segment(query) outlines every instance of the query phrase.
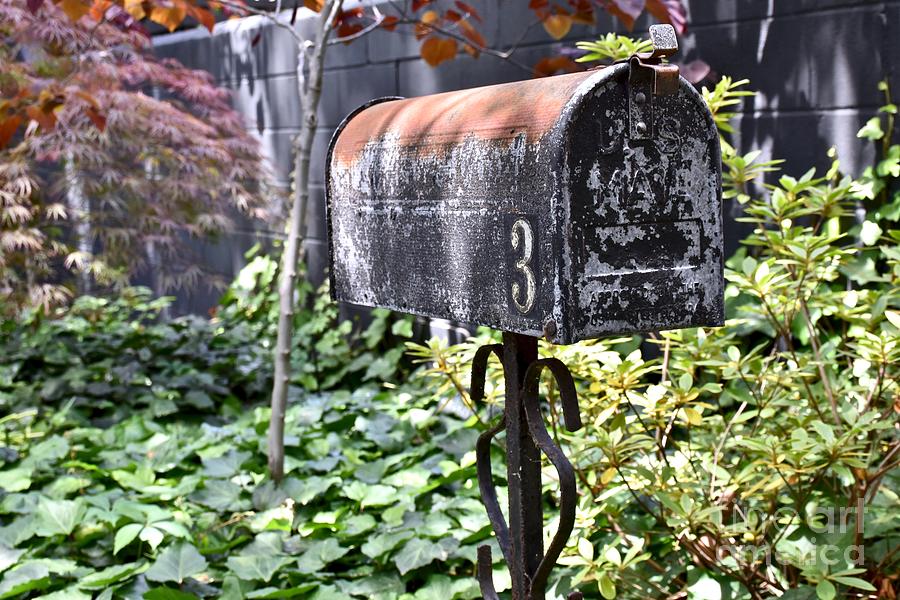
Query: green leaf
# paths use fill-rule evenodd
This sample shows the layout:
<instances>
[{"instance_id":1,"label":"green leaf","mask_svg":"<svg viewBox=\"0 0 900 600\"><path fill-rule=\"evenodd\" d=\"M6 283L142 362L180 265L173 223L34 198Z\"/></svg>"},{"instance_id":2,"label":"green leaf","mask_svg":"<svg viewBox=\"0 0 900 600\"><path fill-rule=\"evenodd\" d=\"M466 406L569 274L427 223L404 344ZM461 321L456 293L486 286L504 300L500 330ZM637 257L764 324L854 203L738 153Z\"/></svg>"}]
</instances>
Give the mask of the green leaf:
<instances>
[{"instance_id":1,"label":"green leaf","mask_svg":"<svg viewBox=\"0 0 900 600\"><path fill-rule=\"evenodd\" d=\"M690 584L687 591L689 598L694 598L706 600L722 600L723 596L723 592L721 584L707 573L694 569L688 573L698 574L697 580Z\"/></svg>"},{"instance_id":2,"label":"green leaf","mask_svg":"<svg viewBox=\"0 0 900 600\"><path fill-rule=\"evenodd\" d=\"M819 600L833 600L836 596L836 589L834 585L827 580L821 580L816 587L816 593Z\"/></svg>"},{"instance_id":3,"label":"green leaf","mask_svg":"<svg viewBox=\"0 0 900 600\"><path fill-rule=\"evenodd\" d=\"M57 535L70 535L80 522L86 510L84 502L81 498L74 500L53 500L46 498L41 498L36 513L36 523L35 532L37 536L46 537Z\"/></svg>"},{"instance_id":4,"label":"green leaf","mask_svg":"<svg viewBox=\"0 0 900 600\"><path fill-rule=\"evenodd\" d=\"M884 132L881 125L881 121L879 117L872 117L867 122L858 132L856 137L868 139L874 141L882 139L884 136Z\"/></svg>"},{"instance_id":5,"label":"green leaf","mask_svg":"<svg viewBox=\"0 0 900 600\"><path fill-rule=\"evenodd\" d=\"M167 587L157 587L149 590L143 594L143 600L198 600L195 595L171 588Z\"/></svg>"},{"instance_id":6,"label":"green leaf","mask_svg":"<svg viewBox=\"0 0 900 600\"><path fill-rule=\"evenodd\" d=\"M339 582L342 591L353 596L359 596L363 598L378 598L385 599L402 597L406 589L404 582L395 574L377 573L371 576L357 579L343 583ZM429 600L448 600L453 597L451 578L444 576L432 576L424 586L417 591L416 599L422 598ZM429 594L431 590L441 592L438 594Z\"/></svg>"},{"instance_id":7,"label":"green leaf","mask_svg":"<svg viewBox=\"0 0 900 600\"><path fill-rule=\"evenodd\" d=\"M696 409L688 407L683 408L686 419L689 423L694 426L698 426L702 425L702 416Z\"/></svg>"},{"instance_id":8,"label":"green leaf","mask_svg":"<svg viewBox=\"0 0 900 600\"><path fill-rule=\"evenodd\" d=\"M864 245L869 246L876 244L882 233L882 230L879 225L867 220L862 225L860 231L860 239Z\"/></svg>"},{"instance_id":9,"label":"green leaf","mask_svg":"<svg viewBox=\"0 0 900 600\"><path fill-rule=\"evenodd\" d=\"M204 484L204 488L196 492L192 495L192 499L197 502L218 511L224 512L229 511L234 512L238 512L249 508L249 503L241 500L242 490L240 486L229 480L215 479L207 479Z\"/></svg>"},{"instance_id":10,"label":"green leaf","mask_svg":"<svg viewBox=\"0 0 900 600\"><path fill-rule=\"evenodd\" d=\"M59 459L63 458L68 454L70 447L69 443L62 437L58 435L53 435L30 448L27 458L22 461L22 465L28 467L42 467L46 468L50 465L56 463Z\"/></svg>"},{"instance_id":11,"label":"green leaf","mask_svg":"<svg viewBox=\"0 0 900 600\"><path fill-rule=\"evenodd\" d=\"M118 530L115 536L113 554L117 554L122 548L126 546L137 537L143 527L143 524L130 523Z\"/></svg>"},{"instance_id":12,"label":"green leaf","mask_svg":"<svg viewBox=\"0 0 900 600\"><path fill-rule=\"evenodd\" d=\"M238 577L243 580L259 580L268 582L278 570L290 561L290 557L280 556L271 556L254 555L250 556L237 556L229 557L226 562L229 569Z\"/></svg>"},{"instance_id":13,"label":"green leaf","mask_svg":"<svg viewBox=\"0 0 900 600\"><path fill-rule=\"evenodd\" d=\"M318 584L310 583L291 588L281 589L269 587L254 590L246 594L246 598L255 599L271 599L292 598L303 595L305 598L308 594L307 593L318 587Z\"/></svg>"},{"instance_id":14,"label":"green leaf","mask_svg":"<svg viewBox=\"0 0 900 600\"><path fill-rule=\"evenodd\" d=\"M610 600L614 599L616 595L616 591L614 583L606 572L603 572L598 579L599 590L604 599Z\"/></svg>"},{"instance_id":15,"label":"green leaf","mask_svg":"<svg viewBox=\"0 0 900 600\"><path fill-rule=\"evenodd\" d=\"M283 505L259 513L252 518L249 522L250 529L255 532L269 530L291 532L294 514L291 506Z\"/></svg>"},{"instance_id":16,"label":"green leaf","mask_svg":"<svg viewBox=\"0 0 900 600\"><path fill-rule=\"evenodd\" d=\"M900 312L895 311L891 310L887 310L883 313L886 318L895 328L900 329Z\"/></svg>"},{"instance_id":17,"label":"green leaf","mask_svg":"<svg viewBox=\"0 0 900 600\"><path fill-rule=\"evenodd\" d=\"M40 600L91 600L92 596L90 593L81 591L75 586L71 586L61 590L40 596Z\"/></svg>"},{"instance_id":18,"label":"green leaf","mask_svg":"<svg viewBox=\"0 0 900 600\"><path fill-rule=\"evenodd\" d=\"M394 561L401 575L426 565L435 560L446 560L447 554L442 546L431 541L419 538L414 538L406 543L406 544L395 556Z\"/></svg>"},{"instance_id":19,"label":"green leaf","mask_svg":"<svg viewBox=\"0 0 900 600\"><path fill-rule=\"evenodd\" d=\"M164 538L163 532L156 528L151 526L147 526L140 531L139 538L140 540L145 541L149 544L152 550L155 550L162 542Z\"/></svg>"},{"instance_id":20,"label":"green leaf","mask_svg":"<svg viewBox=\"0 0 900 600\"><path fill-rule=\"evenodd\" d=\"M97 590L106 589L112 585L126 580L146 570L148 564L144 562L133 562L123 564L113 565L84 577L82 577L78 583L78 588L89 590Z\"/></svg>"},{"instance_id":21,"label":"green leaf","mask_svg":"<svg viewBox=\"0 0 900 600\"><path fill-rule=\"evenodd\" d=\"M207 561L196 549L192 544L180 543L168 547L159 555L154 563L145 574L146 579L160 582L173 581L181 584L186 578L202 573L207 567Z\"/></svg>"},{"instance_id":22,"label":"green leaf","mask_svg":"<svg viewBox=\"0 0 900 600\"><path fill-rule=\"evenodd\" d=\"M872 592L876 591L876 588L870 583L860 578L848 576L835 575L830 576L834 581L841 584Z\"/></svg>"},{"instance_id":23,"label":"green leaf","mask_svg":"<svg viewBox=\"0 0 900 600\"><path fill-rule=\"evenodd\" d=\"M380 484L370 485L357 481L354 481L344 487L343 490L347 497L353 500L360 502L360 506L364 508L370 506L382 506L393 504L397 498L397 491L395 487Z\"/></svg>"},{"instance_id":24,"label":"green leaf","mask_svg":"<svg viewBox=\"0 0 900 600\"><path fill-rule=\"evenodd\" d=\"M295 479L291 480L294 484L294 489L291 489L290 495L295 501L301 505L305 505L322 495L335 485L341 482L340 477L332 477L310 476L301 481Z\"/></svg>"},{"instance_id":25,"label":"green leaf","mask_svg":"<svg viewBox=\"0 0 900 600\"><path fill-rule=\"evenodd\" d=\"M3 544L0 544L0 572L4 571L17 563L20 557L25 553L25 549L20 549L12 548Z\"/></svg>"},{"instance_id":26,"label":"green leaf","mask_svg":"<svg viewBox=\"0 0 900 600\"><path fill-rule=\"evenodd\" d=\"M346 555L351 549L342 547L336 539L332 538L328 538L324 540L317 540L312 543L312 546L303 553L298 561L298 569L304 573L313 573L322 569L326 565Z\"/></svg>"},{"instance_id":27,"label":"green leaf","mask_svg":"<svg viewBox=\"0 0 900 600\"><path fill-rule=\"evenodd\" d=\"M20 492L29 489L32 483L33 468L27 467L19 467L17 468L0 471L0 489L8 493Z\"/></svg>"},{"instance_id":28,"label":"green leaf","mask_svg":"<svg viewBox=\"0 0 900 600\"><path fill-rule=\"evenodd\" d=\"M413 335L413 323L411 318L403 318L393 323L391 330L394 335L401 337L411 338Z\"/></svg>"},{"instance_id":29,"label":"green leaf","mask_svg":"<svg viewBox=\"0 0 900 600\"><path fill-rule=\"evenodd\" d=\"M50 582L49 576L50 572L47 567L36 563L30 563L12 569L6 572L0 584L0 599L4 599L23 594L30 591L44 589L49 586Z\"/></svg>"},{"instance_id":30,"label":"green leaf","mask_svg":"<svg viewBox=\"0 0 900 600\"><path fill-rule=\"evenodd\" d=\"M119 483L125 487L139 491L143 491L148 487L154 484L156 480L156 475L152 467L149 463L144 463L139 466L133 472L121 469L112 471L111 476Z\"/></svg>"},{"instance_id":31,"label":"green leaf","mask_svg":"<svg viewBox=\"0 0 900 600\"><path fill-rule=\"evenodd\" d=\"M202 458L204 474L209 477L229 478L239 473L242 464L250 458L250 453L246 452L238 452L232 449L224 455L216 458Z\"/></svg>"},{"instance_id":32,"label":"green leaf","mask_svg":"<svg viewBox=\"0 0 900 600\"><path fill-rule=\"evenodd\" d=\"M792 588L785 591L784 595L781 596L781 600L816 600L816 590L811 586L803 585L796 588Z\"/></svg>"},{"instance_id":33,"label":"green leaf","mask_svg":"<svg viewBox=\"0 0 900 600\"><path fill-rule=\"evenodd\" d=\"M416 533L405 529L404 531L378 534L369 538L367 542L361 546L361 551L370 558L376 559L393 550L405 541L413 537Z\"/></svg>"},{"instance_id":34,"label":"green leaf","mask_svg":"<svg viewBox=\"0 0 900 600\"><path fill-rule=\"evenodd\" d=\"M815 420L809 423L828 445L833 445L835 442L835 437L833 428L829 425L819 420Z\"/></svg>"}]
</instances>

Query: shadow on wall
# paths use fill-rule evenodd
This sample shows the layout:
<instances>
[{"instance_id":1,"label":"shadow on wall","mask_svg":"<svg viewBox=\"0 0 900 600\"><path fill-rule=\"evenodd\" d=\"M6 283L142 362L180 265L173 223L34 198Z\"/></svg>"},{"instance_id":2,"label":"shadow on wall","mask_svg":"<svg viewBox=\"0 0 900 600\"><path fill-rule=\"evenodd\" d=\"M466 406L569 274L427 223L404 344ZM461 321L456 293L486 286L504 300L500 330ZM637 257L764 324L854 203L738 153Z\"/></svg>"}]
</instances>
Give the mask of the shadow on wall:
<instances>
[{"instance_id":1,"label":"shadow on wall","mask_svg":"<svg viewBox=\"0 0 900 600\"><path fill-rule=\"evenodd\" d=\"M771 0L735 1L695 0L690 3L695 24L685 40L685 59L704 59L716 73L750 81L749 87L759 93L746 101L736 127L735 144L743 152L761 148L761 159L784 158L783 172L798 176L813 166L822 174L831 164L825 153L834 145L847 174L858 175L874 158L874 146L855 137L858 130L883 102L877 82L896 73L897 51L891 51L890 16L896 33L900 14L883 2L838 0L804 0L790 3ZM735 251L739 239L749 232L749 225L734 222L741 209L734 203L726 206L730 218L726 252ZM718 14L718 22L703 17Z\"/></svg>"}]
</instances>

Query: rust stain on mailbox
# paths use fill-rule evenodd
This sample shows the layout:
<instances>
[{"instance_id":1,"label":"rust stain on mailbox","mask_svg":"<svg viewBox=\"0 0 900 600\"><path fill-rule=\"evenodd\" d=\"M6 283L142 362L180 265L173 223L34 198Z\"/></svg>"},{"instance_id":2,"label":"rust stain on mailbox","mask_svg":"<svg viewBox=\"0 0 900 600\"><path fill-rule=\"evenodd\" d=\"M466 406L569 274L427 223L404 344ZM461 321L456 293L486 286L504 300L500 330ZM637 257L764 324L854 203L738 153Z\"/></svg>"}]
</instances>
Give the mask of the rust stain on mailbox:
<instances>
[{"instance_id":1,"label":"rust stain on mailbox","mask_svg":"<svg viewBox=\"0 0 900 600\"><path fill-rule=\"evenodd\" d=\"M635 60L600 70L414 98L377 101L353 113L336 132L328 155L327 204L333 294L338 300L481 325L568 343L603 335L720 324L723 319L723 246L718 135L704 102L687 82L642 71Z\"/></svg>"},{"instance_id":2,"label":"rust stain on mailbox","mask_svg":"<svg viewBox=\"0 0 900 600\"><path fill-rule=\"evenodd\" d=\"M452 145L462 143L470 136L483 140L507 139L523 132L528 142L532 143L541 137L555 124L563 107L589 73L579 73L563 76L485 87L376 104L366 109L364 117L350 119L343 128L334 148L333 158L343 164L350 163L361 158L361 153L374 138L391 139L394 143L405 146L422 146L422 150L443 153Z\"/></svg>"}]
</instances>

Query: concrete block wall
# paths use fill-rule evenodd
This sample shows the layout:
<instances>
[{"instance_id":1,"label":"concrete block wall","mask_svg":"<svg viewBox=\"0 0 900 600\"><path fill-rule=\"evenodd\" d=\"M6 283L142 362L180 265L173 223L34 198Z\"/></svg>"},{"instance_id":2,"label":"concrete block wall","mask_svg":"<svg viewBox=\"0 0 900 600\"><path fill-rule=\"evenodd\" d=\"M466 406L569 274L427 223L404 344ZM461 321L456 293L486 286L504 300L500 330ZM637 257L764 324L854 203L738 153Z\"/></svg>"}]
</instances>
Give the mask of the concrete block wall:
<instances>
[{"instance_id":1,"label":"concrete block wall","mask_svg":"<svg viewBox=\"0 0 900 600\"><path fill-rule=\"evenodd\" d=\"M876 84L886 76L892 82L896 97L900 95L900 0L688 0L689 31L681 40L680 60L703 59L715 73L751 80L751 87L760 93L738 110L735 141L744 152L760 147L766 156L786 159L784 171L798 175L812 166L827 166L826 149L836 145L846 172L856 174L873 159L874 147L856 138L856 132L883 102ZM574 27L566 39L555 43L534 20L525 0L471 0L484 17L480 29L491 45L500 50L517 47L511 61L483 55L477 59L464 55L433 69L419 59L419 45L410 31L376 31L353 42L329 47L311 171L312 183L307 251L312 279L320 282L327 262L324 213L324 157L332 132L346 114L369 99L390 95L413 96L530 78L530 67L541 58L551 56L580 39L591 39L609 31L625 32L620 23L603 14L594 27ZM279 185L288 190L291 168L290 144L302 121L296 90L297 56L289 33L257 17L219 23L212 35L201 29L154 37L157 55L175 58L188 66L209 71L219 84L234 91L235 105L246 117L247 127L258 135ZM227 273L239 270L242 252L257 241L281 235L247 225L204 252L215 267ZM205 313L215 302L215 294L195 293L179 298L174 312ZM733 221L727 228L729 252L735 248L744 231ZM312 16L298 19L297 30L309 32ZM644 35L650 22L643 18L635 27L635 35ZM737 207L726 206L726 213L734 218Z\"/></svg>"}]
</instances>

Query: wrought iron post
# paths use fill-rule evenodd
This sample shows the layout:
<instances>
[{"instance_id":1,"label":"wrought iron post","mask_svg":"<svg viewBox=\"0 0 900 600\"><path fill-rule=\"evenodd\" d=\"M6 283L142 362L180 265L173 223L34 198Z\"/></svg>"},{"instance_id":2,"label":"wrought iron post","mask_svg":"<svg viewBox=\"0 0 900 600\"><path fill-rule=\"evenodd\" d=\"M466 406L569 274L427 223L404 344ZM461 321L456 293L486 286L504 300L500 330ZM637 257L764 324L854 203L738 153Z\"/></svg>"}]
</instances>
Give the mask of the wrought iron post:
<instances>
[{"instance_id":1,"label":"wrought iron post","mask_svg":"<svg viewBox=\"0 0 900 600\"><path fill-rule=\"evenodd\" d=\"M480 436L476 447L479 487L500 547L511 575L513 600L544 600L547 578L573 528L576 502L574 469L561 450L553 442L544 424L538 397L541 371L546 368L553 374L558 386L566 428L573 432L581 427L574 384L570 373L563 363L555 359L537 359L537 338L504 331L502 345L491 345L480 348L473 361L471 397L475 401L483 399L487 361L492 353L500 358L504 372L506 401L503 415L494 426ZM545 453L559 474L561 500L559 525L546 554L544 553L541 466L541 452ZM507 430L506 449L510 524L505 521L492 480L490 448L493 437L503 429ZM478 576L484 600L498 599L492 579L492 559L490 546L484 545L478 548ZM570 600L582 598L578 591L568 595Z\"/></svg>"},{"instance_id":2,"label":"wrought iron post","mask_svg":"<svg viewBox=\"0 0 900 600\"><path fill-rule=\"evenodd\" d=\"M540 452L530 435L522 398L525 375L528 368L537 358L537 338L513 333L503 333L503 357L506 398L506 425L507 463L511 544L510 570L512 577L513 598L529 599L529 582L534 575L543 556L543 522L541 492L541 461ZM543 593L538 596L530 596L534 600L543 600Z\"/></svg>"}]
</instances>

